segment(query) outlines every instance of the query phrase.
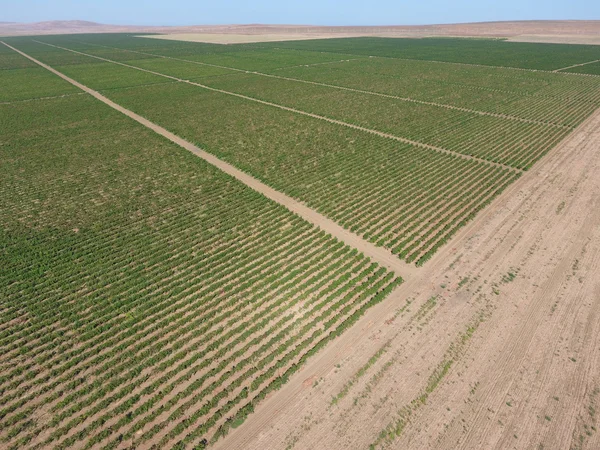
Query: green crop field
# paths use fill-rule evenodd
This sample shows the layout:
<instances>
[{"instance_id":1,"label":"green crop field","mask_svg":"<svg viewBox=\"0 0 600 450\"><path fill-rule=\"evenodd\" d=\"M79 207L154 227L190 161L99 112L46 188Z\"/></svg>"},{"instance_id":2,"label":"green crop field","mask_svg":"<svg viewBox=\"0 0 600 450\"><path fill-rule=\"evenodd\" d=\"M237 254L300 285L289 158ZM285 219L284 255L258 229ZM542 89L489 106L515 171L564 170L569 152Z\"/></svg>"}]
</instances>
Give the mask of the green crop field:
<instances>
[{"instance_id":1,"label":"green crop field","mask_svg":"<svg viewBox=\"0 0 600 450\"><path fill-rule=\"evenodd\" d=\"M353 322L366 307L381 300L399 279L286 210L93 99L81 96L1 106L5 133L2 142L2 249L5 260L1 281L3 326L1 331L3 371L1 382L3 439L16 448L27 443L44 448L49 445L67 447L85 439L88 445L98 442L114 445L152 422L153 427L138 438L140 442L160 435L162 442L200 442L208 432L222 426L225 418L246 413L258 399L280 384L309 355ZM47 421L37 417L40 409L51 413ZM168 419L156 422L155 418L168 412ZM111 420L111 432L100 425Z\"/></svg>"},{"instance_id":2,"label":"green crop field","mask_svg":"<svg viewBox=\"0 0 600 450\"><path fill-rule=\"evenodd\" d=\"M240 423L269 392L280 387L308 358L354 323L367 309L387 298L403 277L278 204L6 46L0 44L0 242L2 269L0 276L0 445L4 448L120 448L131 445L165 448L204 447ZM5 38L1 40L289 196L398 258L399 263L423 266L462 228L600 106L600 80L597 63L568 67L600 59L600 47L513 43L483 40L366 38L238 45L215 45L140 38L121 34Z\"/></svg>"},{"instance_id":3,"label":"green crop field","mask_svg":"<svg viewBox=\"0 0 600 450\"><path fill-rule=\"evenodd\" d=\"M599 58L597 45L546 44L507 42L500 40L436 38L412 39L361 38L353 39L332 39L316 41L297 41L277 43L264 43L265 47L275 47L287 49L306 49L339 53L349 52L353 54L419 60L435 60L456 63L543 70L555 70L570 65L581 63Z\"/></svg>"},{"instance_id":4,"label":"green crop field","mask_svg":"<svg viewBox=\"0 0 600 450\"><path fill-rule=\"evenodd\" d=\"M594 62L594 63L577 66L566 69L564 72L576 73L594 75L600 76L600 62Z\"/></svg>"}]
</instances>

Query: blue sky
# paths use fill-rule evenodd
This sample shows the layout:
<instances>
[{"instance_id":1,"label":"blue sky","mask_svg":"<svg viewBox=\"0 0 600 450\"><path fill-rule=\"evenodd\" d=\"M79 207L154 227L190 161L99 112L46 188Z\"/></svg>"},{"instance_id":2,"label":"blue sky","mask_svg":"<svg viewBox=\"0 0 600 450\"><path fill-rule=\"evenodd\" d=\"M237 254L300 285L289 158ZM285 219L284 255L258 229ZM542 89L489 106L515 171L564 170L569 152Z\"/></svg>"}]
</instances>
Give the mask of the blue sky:
<instances>
[{"instance_id":1,"label":"blue sky","mask_svg":"<svg viewBox=\"0 0 600 450\"><path fill-rule=\"evenodd\" d=\"M0 0L0 21L30 22L47 20L78 19L114 24L149 25L178 25L244 23L272 23L328 25L374 25L447 23L502 20L565 19L600 19L600 0L393 0L347 0L343 1L321 0Z\"/></svg>"}]
</instances>

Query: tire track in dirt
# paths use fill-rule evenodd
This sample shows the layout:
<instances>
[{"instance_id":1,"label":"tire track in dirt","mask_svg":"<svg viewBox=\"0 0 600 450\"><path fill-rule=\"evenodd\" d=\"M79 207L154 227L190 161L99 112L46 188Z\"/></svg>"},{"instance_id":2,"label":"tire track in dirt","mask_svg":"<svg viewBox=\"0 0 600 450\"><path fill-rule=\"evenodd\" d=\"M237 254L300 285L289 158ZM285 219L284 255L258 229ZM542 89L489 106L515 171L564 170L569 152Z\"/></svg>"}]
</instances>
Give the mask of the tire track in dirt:
<instances>
[{"instance_id":1,"label":"tire track in dirt","mask_svg":"<svg viewBox=\"0 0 600 450\"><path fill-rule=\"evenodd\" d=\"M501 359L497 364L493 379L487 384L482 395L478 400L481 405L469 423L469 433L459 448L466 449L474 448L481 443L481 435L489 434L489 426L495 425L495 420L488 418L488 408L490 404L501 405L504 399L512 387L513 377L529 350L534 336L548 311L547 303L557 296L563 285L563 281L572 263L572 257L576 256L577 249L573 248L572 250L551 275L549 283L530 305L528 315L521 324L519 330L506 344L506 350ZM581 242L589 231L595 217L588 216L586 223L577 239Z\"/></svg>"},{"instance_id":2,"label":"tire track in dirt","mask_svg":"<svg viewBox=\"0 0 600 450\"><path fill-rule=\"evenodd\" d=\"M528 237L519 246L523 254L535 233L528 216L541 228L537 250L529 250L534 254L546 250L553 255L536 266L529 266L526 284L508 289L505 299L526 306L516 324L506 319L495 319L495 328L514 329L503 338L488 330L500 351L496 360L492 357L492 343L485 355L481 352L471 356L470 368L461 367L463 374L448 381L447 389L437 397L438 403L414 422L411 434L399 442L405 446L409 442L422 448L534 448L543 440L544 448L567 448L574 415L592 379L592 371L579 367L579 375L570 378L562 373L573 370L556 360L563 338L581 326L570 318L573 314L583 317L578 323L590 323L598 313L598 302L580 307L594 295L582 293L579 283L592 284L598 269L598 255L591 259L587 275L591 281L570 281L573 262L589 240L590 254L598 253L600 216L597 196L599 189L595 177L600 163L594 153L600 139L598 111L582 129L582 136L574 135L565 141L559 158L553 157L539 168L540 186L530 183L538 193L530 202L516 230ZM476 394L468 399L468 411L457 415L444 411L444 406L463 409L462 402L448 400L465 376L473 381L473 375L480 384ZM558 385L555 391L561 398L559 410L549 394L548 412L543 412L546 396L537 396L536 392L546 392L549 386ZM556 308L555 298L565 304L563 316L566 320L553 319L554 326L550 327L548 312ZM587 349L577 353L577 359L587 360L598 352L585 338L582 343ZM560 213L555 211L563 195L572 207L568 206ZM504 253L506 259L512 258L508 247ZM511 405L505 400L517 400L517 405ZM524 370L529 381L522 381ZM546 224L540 223L543 216L548 220Z\"/></svg>"},{"instance_id":3,"label":"tire track in dirt","mask_svg":"<svg viewBox=\"0 0 600 450\"><path fill-rule=\"evenodd\" d=\"M372 354L367 344L361 348L358 344L377 336L385 342L387 335L383 323L401 299L414 297L419 292L423 298L436 279L444 280L445 269L454 266L453 273L460 277L469 276L477 283L501 278L516 262L521 261L533 272L540 271L560 293L561 283L554 280L552 274L571 270L572 258L582 247L569 245L573 227L580 229L580 244L588 231L598 226L598 213L587 213L585 209L567 206L562 213L571 225L563 230L566 240L555 242L552 233L542 231L554 224L555 210L562 199L571 203L594 183L598 188L598 181L594 181L593 146L599 143L600 115L597 111L528 173L506 190L473 222L462 230L425 266L420 280L411 280L392 294L381 308L374 308L338 341L324 350L322 356L312 361L272 398L267 399L245 425L217 443L216 448L285 448L285 436L293 436L298 448L307 448L325 439L331 449L348 448L348 431L359 429L364 434L376 437L382 423L388 423L390 414L380 411L376 415L366 406L348 416L338 416L326 407L337 391L335 384L344 385L344 373L338 382L333 374L338 361L366 361ZM400 439L389 444L396 448L455 448L458 438L462 435L463 423L457 419L448 425L458 429L455 435L443 425L470 401L469 390L473 389L479 395L487 390L483 383L483 376L495 378L498 367L488 360L489 354L483 350L476 361L470 348L427 401L427 405L412 418ZM447 337L440 325L455 321L460 325L464 293L464 289L451 295L430 325L420 333L392 344L390 352L405 347L404 360L389 370L390 374L372 394L372 401L382 396L400 405L410 401L411 384L425 381L428 371L416 378L414 374L425 367L419 353L411 353L410 346L428 346L428 359L434 364L435 343L427 343L432 335ZM486 346L490 328L502 330L513 326L524 331L514 336L526 336L535 323L510 322L514 310L526 318L545 320L534 308L527 308L529 316L518 299L522 296L524 305L534 301L530 293L522 292L523 286L540 293L535 285L540 276L529 278L519 273L515 282L499 286L502 296L491 295L496 307L491 318L485 321L477 332L472 347ZM567 187L558 190L560 197L550 196L548 189L556 180L564 166L572 180ZM482 448L484 428L473 425L473 430L479 430L465 448ZM589 394L590 370L586 369L580 376L584 381L578 383L577 391ZM511 381L511 358L503 358L509 363L498 377L501 381ZM322 379L317 388L307 392L302 379ZM495 338L499 349L508 351L513 347L499 335ZM302 416L312 410L310 433L306 431ZM354 444L368 446L370 440L358 437ZM464 397L458 392L457 385L463 381L466 386ZM586 347L597 353L594 361L598 361L597 350L592 341ZM334 431L341 425L345 431L339 437ZM465 381L465 370L476 372ZM597 434L590 438L590 443L598 440ZM537 207L543 203L544 216ZM470 425L471 417L465 416L466 424ZM455 403L446 402L455 395ZM422 298L412 306L418 308ZM482 407L481 412L484 417L487 409ZM408 385L402 380L412 380ZM570 301L577 303L577 296ZM453 410L446 410L447 403ZM591 315L587 323L594 320Z\"/></svg>"},{"instance_id":4,"label":"tire track in dirt","mask_svg":"<svg viewBox=\"0 0 600 450\"><path fill-rule=\"evenodd\" d=\"M542 356L539 351L526 358L521 370L525 375L516 379L510 389L510 395L519 400L519 409L508 420L495 446L505 448L514 442L513 430L529 448L559 446L566 449L571 441L571 448L577 448L577 436L573 434L577 426L578 416L587 409L586 398L593 389L595 371L592 367L598 336L598 313L600 309L600 285L595 288L588 283L581 282L574 276L566 274L569 292L578 291L570 298L560 297L560 304L558 308L553 304L551 316L538 329L536 339L532 345L533 350L548 345ZM597 233L594 248L579 262L588 268L578 274L587 277L593 276L600 266L600 254ZM545 421L545 426L538 426ZM534 387L527 391L528 386Z\"/></svg>"}]
</instances>

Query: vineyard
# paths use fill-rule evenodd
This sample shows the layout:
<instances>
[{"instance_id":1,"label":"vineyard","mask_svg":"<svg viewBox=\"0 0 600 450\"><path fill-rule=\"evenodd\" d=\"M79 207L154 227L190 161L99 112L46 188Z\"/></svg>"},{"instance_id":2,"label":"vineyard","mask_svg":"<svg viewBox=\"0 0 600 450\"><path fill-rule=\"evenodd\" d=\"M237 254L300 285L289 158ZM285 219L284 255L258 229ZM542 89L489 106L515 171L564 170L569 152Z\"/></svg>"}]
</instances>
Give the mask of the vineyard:
<instances>
[{"instance_id":1,"label":"vineyard","mask_svg":"<svg viewBox=\"0 0 600 450\"><path fill-rule=\"evenodd\" d=\"M373 55L394 58L404 58L414 60L431 60L455 63L552 71L570 65L598 59L598 48L594 45L546 44L507 42L502 40L449 38L401 39L369 38L365 37L350 39L331 39L316 41L308 41L265 43L264 47L276 47L288 49L306 49L339 53L350 53L358 55Z\"/></svg>"},{"instance_id":2,"label":"vineyard","mask_svg":"<svg viewBox=\"0 0 600 450\"><path fill-rule=\"evenodd\" d=\"M125 441L202 444L203 440L225 432L232 421L242 419L258 400L285 381L305 359L351 324L367 307L382 300L400 279L263 197L86 96L2 105L3 123L8 131L2 141L2 249L6 258L2 275L2 331L1 421L5 448L21 448L25 443L34 448L66 448L84 441L88 447L96 443L112 448Z\"/></svg>"},{"instance_id":3,"label":"vineyard","mask_svg":"<svg viewBox=\"0 0 600 450\"><path fill-rule=\"evenodd\" d=\"M578 66L572 67L565 70L565 72L585 74L594 75L600 76L600 61L589 64Z\"/></svg>"},{"instance_id":4,"label":"vineyard","mask_svg":"<svg viewBox=\"0 0 600 450\"><path fill-rule=\"evenodd\" d=\"M305 361L358 320L368 308L384 300L402 281L401 274L385 268L298 215L106 105L7 46L0 44L0 158L0 243L3 270L0 274L0 440L2 448L203 448L243 422L261 400L285 383ZM464 226L600 106L600 77L590 76L599 65L589 64L558 72L552 70L600 58L595 47L515 44L511 54L500 41L347 39L226 46L147 39L115 34L1 39L17 49L291 197L408 264L423 266Z\"/></svg>"}]
</instances>

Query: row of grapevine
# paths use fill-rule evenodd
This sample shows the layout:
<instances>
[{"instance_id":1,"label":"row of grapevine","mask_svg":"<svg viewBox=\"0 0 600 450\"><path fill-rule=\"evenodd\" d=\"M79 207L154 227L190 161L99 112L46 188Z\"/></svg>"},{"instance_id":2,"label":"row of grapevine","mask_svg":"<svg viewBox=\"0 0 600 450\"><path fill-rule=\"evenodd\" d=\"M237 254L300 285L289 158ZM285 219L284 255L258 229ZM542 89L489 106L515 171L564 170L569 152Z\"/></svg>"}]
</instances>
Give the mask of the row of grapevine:
<instances>
[{"instance_id":1,"label":"row of grapevine","mask_svg":"<svg viewBox=\"0 0 600 450\"><path fill-rule=\"evenodd\" d=\"M20 68L0 69L0 103L6 103L31 99L49 97L72 94L80 91L70 84L54 76L44 69L37 67L24 67ZM9 62L13 66L22 62L19 60ZM16 55L26 61L29 61L20 55Z\"/></svg>"},{"instance_id":2,"label":"row of grapevine","mask_svg":"<svg viewBox=\"0 0 600 450\"><path fill-rule=\"evenodd\" d=\"M596 62L594 63L588 64L571 68L566 70L565 72L570 73L583 74L585 75L600 76L600 62Z\"/></svg>"},{"instance_id":3,"label":"row of grapevine","mask_svg":"<svg viewBox=\"0 0 600 450\"><path fill-rule=\"evenodd\" d=\"M591 78L579 79L558 74L547 74L549 79L543 79L536 73L526 73L519 77L502 75L503 69L493 69L493 74L480 73L482 69L449 68L425 62L429 67L421 67L423 63L370 60L302 68L289 69L270 73L295 79L304 80L424 101L500 114L566 126L576 126L589 108L600 105L600 81Z\"/></svg>"},{"instance_id":4,"label":"row of grapevine","mask_svg":"<svg viewBox=\"0 0 600 450\"><path fill-rule=\"evenodd\" d=\"M238 70L257 70L272 74L282 75L297 79L304 79L422 101L434 102L555 124L575 127L600 101L600 88L597 80L564 76L560 73L528 72L497 68L456 66L422 61L404 61L376 58L354 57L350 60L328 61L323 68L320 59L322 53L312 52L313 64L301 64L280 72L276 69L256 67L252 64L253 58L278 57L287 50L271 49L272 55L265 55L260 51L233 52L226 56L206 54L197 55L191 50L175 59L143 59L172 54L163 50L156 53L129 51L130 42L126 43L124 51L74 42L70 42L59 42L77 50L119 61L128 61L142 68L157 69L171 75L191 79L202 77L227 74L227 67ZM192 62L186 66L184 61Z\"/></svg>"},{"instance_id":5,"label":"row of grapevine","mask_svg":"<svg viewBox=\"0 0 600 450\"><path fill-rule=\"evenodd\" d=\"M171 84L128 89L124 91L105 91L106 95L258 177L272 186L306 202L312 207L374 243L393 249L403 258L409 258L419 246L414 241L403 244L412 251L397 250L398 244L409 238L424 243L439 232L434 226L426 229L422 236L414 235L414 230L436 217L442 227L449 208L467 193L482 192L492 167L397 143L351 130L340 131L340 127L240 99L190 86ZM206 79L218 86L289 105L357 123L377 126L381 129L400 123L408 137L456 150L465 154L527 169L567 133L570 129L453 111L424 105L410 105L411 111L406 110L406 103L391 100L389 105L372 96L318 87L307 89L299 83L277 80L265 85L266 78L250 74L236 74ZM458 208L458 223L463 223L479 205L477 201L467 208ZM84 71L81 79L93 85L101 77ZM503 185L505 177L515 179L515 175L500 174L492 180L496 187ZM157 59L139 59L128 63L151 65ZM177 62L172 70L181 71L186 63ZM461 176L467 166L471 177ZM411 118L405 125L397 117ZM138 72L134 69L116 66L121 70ZM399 117L388 112L399 111Z\"/></svg>"},{"instance_id":6,"label":"row of grapevine","mask_svg":"<svg viewBox=\"0 0 600 450\"><path fill-rule=\"evenodd\" d=\"M532 43L510 42L499 40L477 40L445 37L423 39L399 38L361 37L266 43L260 45L267 48L295 49L339 53L348 53L356 55L372 55L395 59L409 59L415 61L438 61L445 65L462 65L489 66L495 69L503 67L515 72L550 71L571 65L599 59L598 49L591 45Z\"/></svg>"},{"instance_id":7,"label":"row of grapevine","mask_svg":"<svg viewBox=\"0 0 600 450\"><path fill-rule=\"evenodd\" d=\"M525 152L540 154L540 149L549 148L548 141L555 141L557 136L562 137L569 129L495 117L485 116L388 98L384 98L319 86L308 86L292 81L266 78L259 75L248 74L223 77L211 77L202 81L214 87L250 96L358 125L369 127L405 138L505 164L512 165L515 158L522 159L520 155ZM530 159L515 167L528 168L536 160ZM144 67L153 68L146 59ZM177 70L169 72L180 76ZM133 65L140 63L132 60Z\"/></svg>"},{"instance_id":8,"label":"row of grapevine","mask_svg":"<svg viewBox=\"0 0 600 450\"><path fill-rule=\"evenodd\" d=\"M596 105L587 101L539 96L532 102L525 102L528 108L541 112L540 123L527 123L509 118L485 116L434 106L336 89L324 86L307 85L293 81L269 78L253 74L234 74L225 76L211 76L199 80L214 87L250 96L358 125L369 127L405 138L524 169L530 168L537 158L523 158L523 154L543 155L553 142L567 133L570 128L565 126L544 125L544 111L549 110L556 114L562 111L559 123L577 124L595 109ZM166 74L181 77L189 77L206 69L215 71L214 67L163 59L130 60L128 64L156 71L164 70L171 65ZM508 109L498 111L499 99L488 99L494 113L505 114L514 110L514 102L523 102L522 95L514 93L511 101L504 102ZM97 88L99 76L91 70L80 73L80 79ZM137 53L122 51L119 61ZM380 74L366 71L369 80L376 79ZM103 51L94 48L85 50L91 55ZM469 98L476 103L478 98L470 89ZM562 82L553 84L564 85L564 77L552 73ZM590 86L583 85L579 89L589 93ZM118 72L129 70L121 66L115 66ZM600 85L596 85L595 91L600 95ZM71 69L70 73L76 76L79 71ZM411 82L411 86L420 85L420 77L418 83ZM356 63L369 67L365 61ZM514 164L515 159L521 160L521 164ZM463 107L473 106L468 104L457 105ZM339 74L339 70L327 69ZM421 89L430 93L433 89ZM508 96L504 93L500 93L504 99ZM345 71L346 76L354 72Z\"/></svg>"},{"instance_id":9,"label":"row of grapevine","mask_svg":"<svg viewBox=\"0 0 600 450\"><path fill-rule=\"evenodd\" d=\"M305 221L87 96L73 96L39 102L0 106L8 136L0 150L3 161L0 186L2 231L0 245L7 260L0 282L2 324L0 328L0 438L6 448L66 448L74 446L116 445L127 436L159 437L167 447L183 436L200 440L210 439L230 415L239 414L235 405L255 404L267 390L281 386L281 374L291 374L300 363L372 305L382 300L401 280ZM180 422L185 414L198 420Z\"/></svg>"},{"instance_id":10,"label":"row of grapevine","mask_svg":"<svg viewBox=\"0 0 600 450\"><path fill-rule=\"evenodd\" d=\"M351 130L340 134L337 126L279 111L273 108L188 86L169 85L119 91L106 91L108 96L179 134L252 173L279 189L305 201L314 208L375 243L393 249L405 230L414 228L426 218L440 215L449 201L463 193L479 187L493 167L392 142ZM319 126L319 135L310 135L315 123ZM469 179L461 176L468 166L472 175ZM508 122L515 126L528 128L531 124ZM269 128L257 128L255 123L269 123ZM447 125L449 131L458 128L454 122ZM481 138L494 137L489 129ZM282 151L302 147L302 152ZM501 140L498 152L505 151ZM432 190L434 180L438 189ZM463 215L468 217L469 211L464 210ZM502 176L494 181L500 184ZM247 148L249 153L239 151ZM472 121L472 116L463 127Z\"/></svg>"},{"instance_id":11,"label":"row of grapevine","mask_svg":"<svg viewBox=\"0 0 600 450\"><path fill-rule=\"evenodd\" d=\"M513 162L523 152L536 154L557 136L563 136L571 130L567 128L488 116L398 100L316 86L302 86L292 81L278 80L273 81L257 75L236 75L223 78L212 78L205 81L210 86L258 98L324 116L384 132L403 138L520 168L527 168L530 164L517 165Z\"/></svg>"},{"instance_id":12,"label":"row of grapevine","mask_svg":"<svg viewBox=\"0 0 600 450\"><path fill-rule=\"evenodd\" d=\"M565 76L559 73L517 71L508 69L433 63L426 61L409 61L379 58L370 58L352 55L337 55L337 57L351 57L351 60L327 61L324 66L321 58L325 55L330 58L332 54L297 50L296 53L311 57L306 64L299 64L281 72L285 66L274 69L268 65L253 63L264 58L281 58L283 52L287 57L289 50L272 49L269 54L264 51L238 51L225 55L195 54L192 48L186 54L178 54L179 58L197 63L212 64L236 69L258 71L359 89L455 106L520 117L526 119L572 126L577 125L593 106L600 102L600 92L598 80ZM147 51L140 53L127 51L130 43L125 43L125 52L98 50L92 46L66 42L77 49L97 55L126 61L153 55ZM195 71L188 66L184 73L170 70L170 75L194 78L203 77L202 70L222 71L223 69L195 64ZM182 63L172 59L160 69L170 69L169 65ZM143 67L150 68L155 62L137 61ZM170 52L157 50L156 56L170 56Z\"/></svg>"}]
</instances>

